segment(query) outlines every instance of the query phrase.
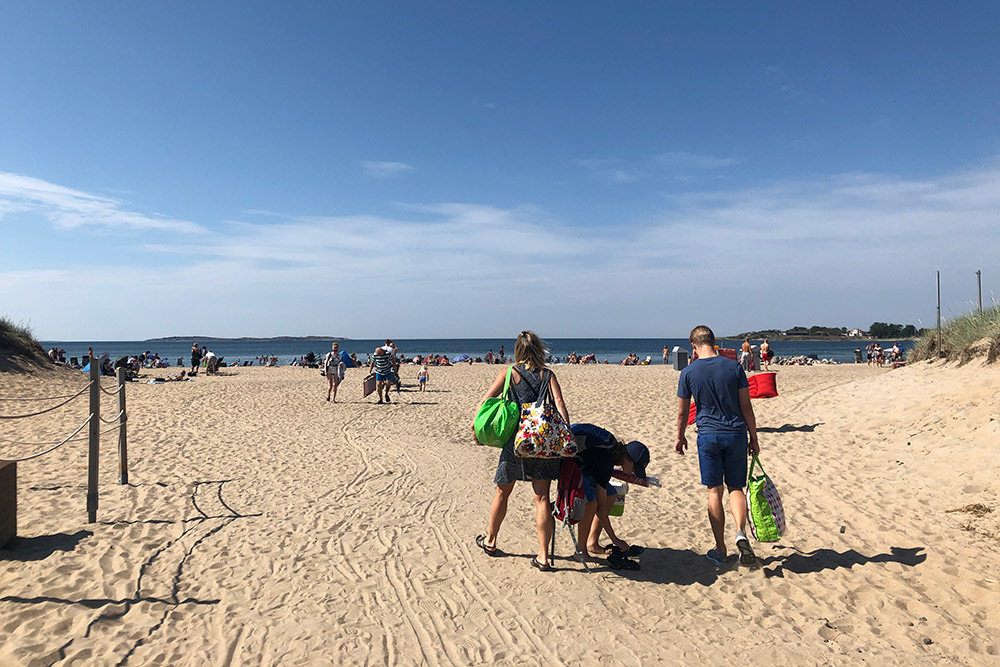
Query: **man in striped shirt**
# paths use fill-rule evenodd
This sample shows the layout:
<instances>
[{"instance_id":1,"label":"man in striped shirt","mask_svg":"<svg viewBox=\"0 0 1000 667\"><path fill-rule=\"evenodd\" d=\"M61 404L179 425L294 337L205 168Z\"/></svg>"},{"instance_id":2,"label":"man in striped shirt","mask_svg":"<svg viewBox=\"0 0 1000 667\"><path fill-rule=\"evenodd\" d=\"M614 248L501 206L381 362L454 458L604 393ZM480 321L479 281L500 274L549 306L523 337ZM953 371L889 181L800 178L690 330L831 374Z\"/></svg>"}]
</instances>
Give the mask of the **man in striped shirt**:
<instances>
[{"instance_id":1,"label":"man in striped shirt","mask_svg":"<svg viewBox=\"0 0 1000 667\"><path fill-rule=\"evenodd\" d=\"M370 372L374 370L376 382L376 391L378 395L378 403L391 403L389 395L391 377L393 370L393 366L392 362L394 353L393 347L380 347L375 348L374 357L369 368Z\"/></svg>"}]
</instances>

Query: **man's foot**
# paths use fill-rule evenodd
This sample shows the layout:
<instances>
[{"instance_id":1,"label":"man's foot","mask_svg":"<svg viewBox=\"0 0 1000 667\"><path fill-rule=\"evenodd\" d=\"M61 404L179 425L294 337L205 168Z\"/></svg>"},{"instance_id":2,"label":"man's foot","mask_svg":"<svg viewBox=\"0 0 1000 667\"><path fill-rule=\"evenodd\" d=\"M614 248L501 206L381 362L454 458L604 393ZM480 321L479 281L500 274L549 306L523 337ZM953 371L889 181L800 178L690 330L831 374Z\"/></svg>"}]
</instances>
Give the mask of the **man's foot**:
<instances>
[{"instance_id":1,"label":"man's foot","mask_svg":"<svg viewBox=\"0 0 1000 667\"><path fill-rule=\"evenodd\" d=\"M385 402L387 403L391 403L391 402L388 391L387 393L386 391L385 398Z\"/></svg>"},{"instance_id":2,"label":"man's foot","mask_svg":"<svg viewBox=\"0 0 1000 667\"><path fill-rule=\"evenodd\" d=\"M737 537L736 545L739 551L739 559L741 564L745 566L752 566L756 564L757 558L752 548L748 539L745 535L742 535Z\"/></svg>"},{"instance_id":3,"label":"man's foot","mask_svg":"<svg viewBox=\"0 0 1000 667\"><path fill-rule=\"evenodd\" d=\"M328 394L327 400L326 398L327 402L328 402L332 401L331 400L330 396Z\"/></svg>"},{"instance_id":4,"label":"man's foot","mask_svg":"<svg viewBox=\"0 0 1000 667\"><path fill-rule=\"evenodd\" d=\"M604 546L596 545L598 544L593 545L587 544L587 551L591 554L601 556L607 556L614 549L614 545Z\"/></svg>"},{"instance_id":5,"label":"man's foot","mask_svg":"<svg viewBox=\"0 0 1000 667\"><path fill-rule=\"evenodd\" d=\"M721 567L727 563L728 559L728 555L715 549L711 549L706 554L707 559L718 567Z\"/></svg>"}]
</instances>

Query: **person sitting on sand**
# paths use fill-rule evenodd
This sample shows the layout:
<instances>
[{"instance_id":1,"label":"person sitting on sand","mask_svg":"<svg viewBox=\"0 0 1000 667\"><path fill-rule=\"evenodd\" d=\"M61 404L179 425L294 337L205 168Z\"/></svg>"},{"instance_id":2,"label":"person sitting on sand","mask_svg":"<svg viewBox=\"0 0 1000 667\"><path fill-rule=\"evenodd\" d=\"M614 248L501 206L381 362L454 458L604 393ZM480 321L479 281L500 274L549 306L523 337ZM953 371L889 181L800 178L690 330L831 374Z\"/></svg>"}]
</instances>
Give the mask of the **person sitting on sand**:
<instances>
[{"instance_id":1,"label":"person sitting on sand","mask_svg":"<svg viewBox=\"0 0 1000 667\"><path fill-rule=\"evenodd\" d=\"M423 364L418 374L417 380L418 378L419 391L423 392L425 390L429 375L428 372L428 368L427 364Z\"/></svg>"},{"instance_id":2,"label":"person sitting on sand","mask_svg":"<svg viewBox=\"0 0 1000 667\"><path fill-rule=\"evenodd\" d=\"M330 402L332 397L332 402L336 402L336 396L339 385L343 379L345 374L346 366L343 361L339 349L339 342L332 342L331 351L325 356L323 366L325 375L328 381L328 395L326 400Z\"/></svg>"},{"instance_id":3,"label":"person sitting on sand","mask_svg":"<svg viewBox=\"0 0 1000 667\"><path fill-rule=\"evenodd\" d=\"M756 421L750 398L748 380L741 366L734 361L718 354L715 348L715 335L709 327L702 325L691 330L689 338L698 358L681 371L678 384L677 439L675 449L681 456L687 447L686 431L692 397L696 403L697 447L702 484L707 488L709 518L716 545L705 556L716 565L722 565L728 560L725 538L725 511L723 505L723 490L728 486L730 510L737 527L736 542L742 564L750 566L756 562L756 557L744 532L747 516L747 503L745 493L748 454L759 455Z\"/></svg>"},{"instance_id":4,"label":"person sitting on sand","mask_svg":"<svg viewBox=\"0 0 1000 667\"><path fill-rule=\"evenodd\" d=\"M608 513L615 500L616 492L610 482L615 466L621 465L624 471L645 479L645 467L649 459L648 449L641 443L635 440L626 446L607 430L591 424L572 424L571 429L578 442L582 439L582 450L575 458L581 472L586 503L584 516L578 524L578 544L580 548L577 558L586 562L596 562L595 555L606 555L612 569L639 570L638 563L628 560L629 555L637 555L643 551L641 547L633 548L615 534ZM607 549L600 547L599 542L602 531L606 532L611 540L611 547Z\"/></svg>"},{"instance_id":5,"label":"person sitting on sand","mask_svg":"<svg viewBox=\"0 0 1000 667\"><path fill-rule=\"evenodd\" d=\"M490 556L498 555L497 538L502 523L507 513L508 501L516 481L530 481L534 497L538 546L537 556L532 558L531 565L542 572L552 571L548 556L548 544L553 532L552 509L550 494L551 481L559 478L561 461L551 459L519 458L514 455L514 433L502 449L494 479L496 491L490 507L487 532L476 537L475 544ZM544 342L533 331L522 331L515 340L514 359L508 398L520 405L535 402L547 383L551 399L566 423L571 423L557 377L544 366L547 353ZM488 398L499 396L505 384L506 374L506 368L497 375L474 414Z\"/></svg>"}]
</instances>

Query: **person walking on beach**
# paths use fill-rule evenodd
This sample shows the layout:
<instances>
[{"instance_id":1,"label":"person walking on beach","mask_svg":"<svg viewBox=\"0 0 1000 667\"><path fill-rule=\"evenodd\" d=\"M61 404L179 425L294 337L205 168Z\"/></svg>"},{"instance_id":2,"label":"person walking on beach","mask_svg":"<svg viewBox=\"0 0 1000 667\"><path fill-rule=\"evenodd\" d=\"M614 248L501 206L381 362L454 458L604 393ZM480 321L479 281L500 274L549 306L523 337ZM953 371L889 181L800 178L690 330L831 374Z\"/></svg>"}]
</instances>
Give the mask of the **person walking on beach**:
<instances>
[{"instance_id":1,"label":"person walking on beach","mask_svg":"<svg viewBox=\"0 0 1000 667\"><path fill-rule=\"evenodd\" d=\"M421 392L425 391L426 385L428 381L428 377L429 373L427 364L425 362L418 373L418 378L419 391Z\"/></svg>"},{"instance_id":2,"label":"person walking on beach","mask_svg":"<svg viewBox=\"0 0 1000 667\"><path fill-rule=\"evenodd\" d=\"M663 363L664 365L668 364L669 360L669 349L667 345L664 345L662 352L662 357Z\"/></svg>"},{"instance_id":3,"label":"person walking on beach","mask_svg":"<svg viewBox=\"0 0 1000 667\"><path fill-rule=\"evenodd\" d=\"M772 353L768 339L764 339L760 347L760 354L763 370L768 371L769 369Z\"/></svg>"},{"instance_id":4,"label":"person walking on beach","mask_svg":"<svg viewBox=\"0 0 1000 667\"><path fill-rule=\"evenodd\" d=\"M202 353L197 343L196 342L192 344L191 353L191 374L193 375L197 374L198 369L200 365L202 357Z\"/></svg>"},{"instance_id":5,"label":"person walking on beach","mask_svg":"<svg viewBox=\"0 0 1000 667\"><path fill-rule=\"evenodd\" d=\"M748 338L747 337L741 345L740 364L745 372L751 371L752 355L752 347Z\"/></svg>"},{"instance_id":6,"label":"person walking on beach","mask_svg":"<svg viewBox=\"0 0 1000 667\"><path fill-rule=\"evenodd\" d=\"M506 515L509 498L517 481L531 482L536 511L536 526L538 538L538 552L531 562L532 567L544 572L552 571L548 558L548 544L554 528L550 498L551 481L559 478L561 461L556 459L519 458L514 455L514 436L512 435L501 451L495 476L496 492L491 504L486 534L476 536L475 544L490 556L498 555L497 540L500 527ZM522 331L515 340L514 361L508 397L518 404L535 403L547 382L550 395L556 408L566 422L570 423L569 416L557 377L545 367L547 353L544 343L533 331ZM498 374L477 408L476 414L486 399L499 396L505 384L506 373L505 369Z\"/></svg>"},{"instance_id":7,"label":"person walking on beach","mask_svg":"<svg viewBox=\"0 0 1000 667\"><path fill-rule=\"evenodd\" d=\"M391 403L389 396L391 384L393 368L392 360L393 348L389 347L390 348L380 347L375 348L374 357L369 366L369 371L374 370L376 382L376 391L378 395L378 403Z\"/></svg>"},{"instance_id":8,"label":"person walking on beach","mask_svg":"<svg viewBox=\"0 0 1000 667\"><path fill-rule=\"evenodd\" d=\"M760 450L754 413L751 405L748 380L740 364L717 354L715 335L709 327L700 324L691 331L689 339L698 357L680 373L678 388L677 439L675 450L682 456L688 444L685 434L692 397L696 403L697 447L702 484L707 487L709 519L716 545L705 556L718 566L727 561L723 499L724 485L729 491L730 511L737 527L736 542L741 564L751 566L757 560L744 531L747 518L747 509L745 491L748 453L756 456Z\"/></svg>"},{"instance_id":9,"label":"person walking on beach","mask_svg":"<svg viewBox=\"0 0 1000 667\"><path fill-rule=\"evenodd\" d=\"M323 365L325 375L328 381L328 391L327 402L331 401L332 394L332 402L336 402L337 389L345 374L346 366L343 361L339 349L339 343L333 341L331 351L326 354Z\"/></svg>"}]
</instances>

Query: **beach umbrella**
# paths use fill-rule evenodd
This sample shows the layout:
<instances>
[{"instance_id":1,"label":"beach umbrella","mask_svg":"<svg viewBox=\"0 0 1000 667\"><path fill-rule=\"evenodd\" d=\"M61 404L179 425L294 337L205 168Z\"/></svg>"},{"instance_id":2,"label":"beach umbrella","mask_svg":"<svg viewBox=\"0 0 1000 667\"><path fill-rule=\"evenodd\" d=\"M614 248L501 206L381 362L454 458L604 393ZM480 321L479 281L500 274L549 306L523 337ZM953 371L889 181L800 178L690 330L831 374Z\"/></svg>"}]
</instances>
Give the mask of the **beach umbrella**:
<instances>
[{"instance_id":1,"label":"beach umbrella","mask_svg":"<svg viewBox=\"0 0 1000 667\"><path fill-rule=\"evenodd\" d=\"M471 358L470 355L465 354L461 354L456 356L452 359L453 363L457 363L469 360Z\"/></svg>"}]
</instances>

